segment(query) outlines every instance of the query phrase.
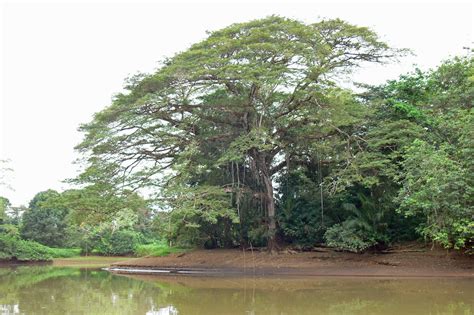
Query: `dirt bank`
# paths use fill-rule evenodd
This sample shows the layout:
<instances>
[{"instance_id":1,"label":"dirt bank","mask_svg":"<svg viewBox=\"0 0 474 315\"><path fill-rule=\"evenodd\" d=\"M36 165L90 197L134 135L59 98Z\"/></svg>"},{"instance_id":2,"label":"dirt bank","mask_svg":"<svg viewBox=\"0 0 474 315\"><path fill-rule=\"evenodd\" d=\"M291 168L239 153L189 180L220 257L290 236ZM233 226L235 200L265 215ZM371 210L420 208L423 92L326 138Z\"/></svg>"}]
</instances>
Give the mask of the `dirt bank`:
<instances>
[{"instance_id":1,"label":"dirt bank","mask_svg":"<svg viewBox=\"0 0 474 315\"><path fill-rule=\"evenodd\" d=\"M410 277L474 277L474 257L463 256L456 252L438 249L432 250L420 247L398 247L384 253L370 254L359 254L339 252L323 248L308 252L283 251L277 254L270 254L266 252L235 250L197 250L181 254L173 254L166 257L152 257L138 258L112 264L111 268L120 268L115 272L148 273L159 270L163 270L173 273L187 272L192 273L221 274L274 275L317 276Z\"/></svg>"}]
</instances>

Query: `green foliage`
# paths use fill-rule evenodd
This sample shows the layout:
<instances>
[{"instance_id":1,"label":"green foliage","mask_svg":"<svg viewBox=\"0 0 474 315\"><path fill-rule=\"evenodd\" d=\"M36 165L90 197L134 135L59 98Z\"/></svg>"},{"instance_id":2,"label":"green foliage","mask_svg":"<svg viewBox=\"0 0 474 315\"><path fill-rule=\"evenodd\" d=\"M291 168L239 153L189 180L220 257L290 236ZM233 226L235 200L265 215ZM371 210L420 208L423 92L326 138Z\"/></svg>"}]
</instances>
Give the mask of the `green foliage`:
<instances>
[{"instance_id":1,"label":"green foliage","mask_svg":"<svg viewBox=\"0 0 474 315\"><path fill-rule=\"evenodd\" d=\"M79 256L81 252L81 249L75 248L54 248L48 247L33 241L23 240L16 236L0 233L0 260L36 261L48 261L54 258L65 258Z\"/></svg>"},{"instance_id":2,"label":"green foliage","mask_svg":"<svg viewBox=\"0 0 474 315\"><path fill-rule=\"evenodd\" d=\"M406 114L415 119L422 117L427 117L431 114L442 113L446 113L455 109L467 109L472 108L474 97L474 60L470 54L462 57L455 57L444 62L438 67L432 70L424 72L417 68L413 73L400 76L399 80L393 80L384 85L372 89L371 98L379 99L398 110L400 114Z\"/></svg>"},{"instance_id":3,"label":"green foliage","mask_svg":"<svg viewBox=\"0 0 474 315\"><path fill-rule=\"evenodd\" d=\"M414 140L423 136L425 132L423 128L410 121L403 119L398 119L394 120L389 120L379 121L366 132L364 147L352 156L346 168L335 171L331 179L337 178L330 185L334 186L334 191L358 185L371 190L386 193L396 194L397 187L395 181L403 170L400 166L399 162L401 161L404 150Z\"/></svg>"},{"instance_id":4,"label":"green foliage","mask_svg":"<svg viewBox=\"0 0 474 315\"><path fill-rule=\"evenodd\" d=\"M186 241L189 241L190 245L198 245L203 246L207 241L212 239L214 233L220 224L237 224L239 219L235 211L231 206L230 195L224 189L213 186L203 186L189 187L174 188L169 196L173 210L170 214L170 219L172 224L171 239L180 244L186 245Z\"/></svg>"},{"instance_id":5,"label":"green foliage","mask_svg":"<svg viewBox=\"0 0 474 315\"><path fill-rule=\"evenodd\" d=\"M21 233L22 237L28 240L32 240L48 246L54 246L59 247L65 245L67 237L65 232L67 227L67 219L68 209L60 206L57 206L53 203L61 196L58 192L51 190L38 193L31 201L28 208L23 215L21 229Z\"/></svg>"},{"instance_id":6,"label":"green foliage","mask_svg":"<svg viewBox=\"0 0 474 315\"><path fill-rule=\"evenodd\" d=\"M127 255L132 253L136 245L144 242L145 236L153 238L151 230L151 212L147 202L139 194L129 191L113 192L109 186L98 184L78 189L68 190L62 193L54 202L55 206L69 209L67 229L65 231L68 246L81 248L83 253L87 255L93 253L104 255Z\"/></svg>"},{"instance_id":7,"label":"green foliage","mask_svg":"<svg viewBox=\"0 0 474 315\"><path fill-rule=\"evenodd\" d=\"M75 240L74 245L80 247L83 253L87 255L91 253L102 255L129 255L133 253L137 245L145 242L145 238L142 232L136 227L139 220L138 216L129 209L125 209L117 212L111 220L98 223L99 224L83 224L76 228L71 232Z\"/></svg>"},{"instance_id":8,"label":"green foliage","mask_svg":"<svg viewBox=\"0 0 474 315\"><path fill-rule=\"evenodd\" d=\"M10 207L10 202L7 198L3 197L0 196L0 224L3 224L7 219L7 212L9 205Z\"/></svg>"},{"instance_id":9,"label":"green foliage","mask_svg":"<svg viewBox=\"0 0 474 315\"><path fill-rule=\"evenodd\" d=\"M127 92L118 95L111 106L96 114L93 121L83 126L86 138L77 148L88 156L87 168L77 180L82 183L105 183L117 187L125 183L130 187L148 187L154 189L158 186L156 199L164 201L164 208L175 210L176 205L180 205L175 217L194 239L203 239L198 227L204 224L214 225L219 219L235 221L234 217L241 217L240 196L244 191L260 201L253 201L264 208L258 221L264 224L270 247L276 242L276 216L273 180L285 167L278 160L281 156L294 154L295 138L302 144L330 133L334 133L353 119L342 108L356 104L351 94L335 86L334 77L350 72L363 62L381 62L402 52L390 49L371 29L355 26L341 20L326 20L311 24L276 16L232 25L209 34L207 38L164 62L155 73L131 79ZM229 194L236 202L220 206L224 197L220 192L225 188L232 187ZM220 181L210 180L209 175L222 173L229 168L235 169L221 177ZM201 196L195 206L188 200L197 200L195 196ZM211 191L207 197L203 198L203 191ZM253 180L243 183L244 176ZM217 215L219 207L222 213Z\"/></svg>"},{"instance_id":10,"label":"green foliage","mask_svg":"<svg viewBox=\"0 0 474 315\"><path fill-rule=\"evenodd\" d=\"M134 253L137 246L142 242L143 242L141 234L134 231L128 230L119 230L117 231L103 234L98 242L93 247L92 253L96 254L105 255L115 256L124 255L130 255Z\"/></svg>"},{"instance_id":11,"label":"green foliage","mask_svg":"<svg viewBox=\"0 0 474 315\"><path fill-rule=\"evenodd\" d=\"M457 161L450 151L453 149L446 145L436 148L424 141L418 139L407 151L403 165L406 171L402 180L402 188L399 193L400 209L404 214L408 216L420 213L427 219L419 228L420 233L427 238L440 243L446 247L463 248L474 240L474 207L472 202L474 199L471 174L461 161Z\"/></svg>"},{"instance_id":12,"label":"green foliage","mask_svg":"<svg viewBox=\"0 0 474 315\"><path fill-rule=\"evenodd\" d=\"M23 240L18 240L15 245L15 249L12 253L12 257L20 261L39 261L50 260L53 258L48 247L35 242Z\"/></svg>"},{"instance_id":13,"label":"green foliage","mask_svg":"<svg viewBox=\"0 0 474 315\"><path fill-rule=\"evenodd\" d=\"M70 209L70 218L76 225L87 224L97 224L114 220L118 217L126 216L133 220L133 224L143 226L150 215L147 202L138 194L127 190L123 191L115 190L108 185L96 184L79 189L73 189L63 192L57 200L57 204L65 208ZM128 219L122 218L122 221Z\"/></svg>"},{"instance_id":14,"label":"green foliage","mask_svg":"<svg viewBox=\"0 0 474 315\"><path fill-rule=\"evenodd\" d=\"M268 230L264 225L260 225L262 226L250 227L248 230L246 234L247 240L248 245L251 247L255 246L258 247L262 247L266 245L266 241L268 238Z\"/></svg>"},{"instance_id":15,"label":"green foliage","mask_svg":"<svg viewBox=\"0 0 474 315\"><path fill-rule=\"evenodd\" d=\"M412 119L416 121L429 123L427 120L426 116L421 109L414 106L413 105L401 102L397 102L392 105L395 110L399 112L402 116L406 116L407 118Z\"/></svg>"},{"instance_id":16,"label":"green foliage","mask_svg":"<svg viewBox=\"0 0 474 315\"><path fill-rule=\"evenodd\" d=\"M385 211L384 207L378 205L373 199L359 192L351 203L344 203L340 206L346 211L343 214L346 219L340 224L336 224L327 229L324 235L324 238L327 246L334 247L343 250L355 252L361 252L369 248L377 246L379 248L384 247L389 244L390 240L389 229L390 223L390 219Z\"/></svg>"},{"instance_id":17,"label":"green foliage","mask_svg":"<svg viewBox=\"0 0 474 315\"><path fill-rule=\"evenodd\" d=\"M25 240L21 239L19 230L17 225L8 223L18 223L7 215L10 210L10 202L5 197L0 197L0 260L36 261L47 261L52 259L57 254L61 254L54 251L57 249L53 249L33 241Z\"/></svg>"},{"instance_id":18,"label":"green foliage","mask_svg":"<svg viewBox=\"0 0 474 315\"><path fill-rule=\"evenodd\" d=\"M474 122L472 110L474 95L473 60L471 56L453 58L445 62L436 69L426 72L417 71L414 75L403 76L400 80L390 82L382 88L381 98L396 99L398 103L391 103L394 109L417 124L422 125L428 132L408 144L397 159L401 171L394 179L400 187L394 199L400 212L409 217L417 217L419 222L417 230L425 238L439 243L447 247L464 248L472 246L473 238L474 211L472 202L473 198L473 165L472 161L474 130L473 126ZM404 107L399 106L403 102Z\"/></svg>"},{"instance_id":19,"label":"green foliage","mask_svg":"<svg viewBox=\"0 0 474 315\"><path fill-rule=\"evenodd\" d=\"M321 202L319 188L317 184L304 174L296 172L293 173L281 179L280 190L282 194L278 204L278 222L282 237L286 242L306 248L307 247L311 248L317 243L323 241L322 237L324 233L324 225L329 223L327 215L324 223L324 215L321 211Z\"/></svg>"},{"instance_id":20,"label":"green foliage","mask_svg":"<svg viewBox=\"0 0 474 315\"><path fill-rule=\"evenodd\" d=\"M3 234L12 237L18 237L20 236L19 231L17 226L10 224L2 224L4 225L0 225L0 234Z\"/></svg>"},{"instance_id":21,"label":"green foliage","mask_svg":"<svg viewBox=\"0 0 474 315\"><path fill-rule=\"evenodd\" d=\"M151 244L143 244L136 246L134 254L139 257L149 256L158 257L164 256L168 255L172 253L179 253L185 251L185 249L173 247L169 247L167 244L163 243L153 243Z\"/></svg>"},{"instance_id":22,"label":"green foliage","mask_svg":"<svg viewBox=\"0 0 474 315\"><path fill-rule=\"evenodd\" d=\"M327 246L333 247L341 250L355 252L361 252L377 244L377 241L363 234L362 230L358 230L347 221L343 222L345 223L340 224L336 224L326 230L324 236Z\"/></svg>"},{"instance_id":23,"label":"green foliage","mask_svg":"<svg viewBox=\"0 0 474 315\"><path fill-rule=\"evenodd\" d=\"M366 240L374 241L380 245L385 245L389 243L388 234L388 224L387 215L384 208L377 205L374 200L362 194L358 194L358 206L349 202L342 206L350 213L343 225L363 236Z\"/></svg>"},{"instance_id":24,"label":"green foliage","mask_svg":"<svg viewBox=\"0 0 474 315\"><path fill-rule=\"evenodd\" d=\"M7 235L0 234L0 259L5 260L12 260L14 259L20 261L47 261L52 259L53 257L50 252L50 248L40 244L32 241L22 240L16 237L12 237Z\"/></svg>"},{"instance_id":25,"label":"green foliage","mask_svg":"<svg viewBox=\"0 0 474 315\"><path fill-rule=\"evenodd\" d=\"M333 191L341 190L358 194L362 192L378 205L377 215L383 214L387 233L383 233L391 241L411 235L414 230L427 239L440 243L446 247L463 248L472 248L474 215L472 202L473 198L473 165L472 160L474 131L472 127L474 123L472 111L474 85L472 80L473 68L473 59L469 56L448 60L436 69L425 72L418 70L412 74L401 76L399 80L389 82L385 85L372 89L365 97L366 103L376 109L368 116L367 131L361 130L365 141L345 164L347 167L339 168L327 180ZM363 234L380 242L370 230L366 229ZM348 218L347 225L354 219ZM359 224L358 230L364 226Z\"/></svg>"},{"instance_id":26,"label":"green foliage","mask_svg":"<svg viewBox=\"0 0 474 315\"><path fill-rule=\"evenodd\" d=\"M54 258L68 258L80 256L82 251L80 248L49 248L48 253Z\"/></svg>"},{"instance_id":27,"label":"green foliage","mask_svg":"<svg viewBox=\"0 0 474 315\"><path fill-rule=\"evenodd\" d=\"M436 69L428 73L430 87L432 91L430 101L424 105L432 104L434 112L438 112L446 113L455 109L471 109L474 104L474 59L471 54L461 57L455 57L444 62Z\"/></svg>"}]
</instances>

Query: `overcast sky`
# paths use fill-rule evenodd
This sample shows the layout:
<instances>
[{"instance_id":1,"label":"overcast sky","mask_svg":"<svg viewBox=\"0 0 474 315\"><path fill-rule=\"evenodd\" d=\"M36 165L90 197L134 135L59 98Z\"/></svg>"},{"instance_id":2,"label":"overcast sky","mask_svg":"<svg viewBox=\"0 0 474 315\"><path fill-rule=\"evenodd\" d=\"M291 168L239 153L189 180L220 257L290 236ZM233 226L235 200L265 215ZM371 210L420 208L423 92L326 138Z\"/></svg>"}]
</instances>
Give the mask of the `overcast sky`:
<instances>
[{"instance_id":1,"label":"overcast sky","mask_svg":"<svg viewBox=\"0 0 474 315\"><path fill-rule=\"evenodd\" d=\"M309 1L255 1L224 2L223 1L187 3L183 1L166 2L160 1L133 2L93 1L75 2L3 1L1 8L1 55L0 159L9 158L14 171L10 177L10 184L14 190L0 188L0 194L10 199L14 205L26 204L37 192L51 188L61 190L68 187L61 182L76 175L77 166L71 163L78 157L72 148L81 141L81 134L76 130L80 123L88 122L93 114L110 104L111 96L121 90L124 78L139 71L148 72L153 71L161 58L183 50L206 36L205 30L215 30L236 22L241 22L274 14L295 18L307 22L313 22L323 18L341 18L357 25L369 26L393 46L412 49L417 56L405 58L393 65L364 68L354 75L354 80L374 84L381 83L413 69L414 63L425 70L451 56L463 54L463 47L473 45L473 5L468 1L421 1L373 2Z\"/></svg>"}]
</instances>

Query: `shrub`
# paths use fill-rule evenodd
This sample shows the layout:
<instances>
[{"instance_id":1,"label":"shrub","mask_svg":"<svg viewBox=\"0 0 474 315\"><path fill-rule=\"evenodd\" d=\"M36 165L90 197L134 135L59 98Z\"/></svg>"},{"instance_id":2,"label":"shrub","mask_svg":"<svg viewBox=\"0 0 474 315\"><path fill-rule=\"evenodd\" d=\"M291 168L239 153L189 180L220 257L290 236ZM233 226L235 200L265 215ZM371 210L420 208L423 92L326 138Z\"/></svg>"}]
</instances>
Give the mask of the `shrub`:
<instances>
[{"instance_id":1,"label":"shrub","mask_svg":"<svg viewBox=\"0 0 474 315\"><path fill-rule=\"evenodd\" d=\"M19 231L17 226L10 224L2 224L4 225L0 225L0 234L2 234L6 235L10 237L18 237L19 239Z\"/></svg>"},{"instance_id":2,"label":"shrub","mask_svg":"<svg viewBox=\"0 0 474 315\"><path fill-rule=\"evenodd\" d=\"M53 258L50 252L50 248L40 244L33 241L22 240L18 238L5 235L0 235L0 259L9 260L15 259L21 261L48 261Z\"/></svg>"},{"instance_id":3,"label":"shrub","mask_svg":"<svg viewBox=\"0 0 474 315\"><path fill-rule=\"evenodd\" d=\"M14 237L4 234L0 234L0 260L36 261L48 261L54 258L59 258L72 257L80 255L81 249L51 248L33 241L23 240L18 237Z\"/></svg>"},{"instance_id":4,"label":"shrub","mask_svg":"<svg viewBox=\"0 0 474 315\"><path fill-rule=\"evenodd\" d=\"M365 237L356 229L351 227L346 224L347 221L342 224L337 224L327 229L326 233L324 234L324 238L327 246L333 247L342 250L353 252L361 252L377 244L377 241L374 239L369 239Z\"/></svg>"},{"instance_id":5,"label":"shrub","mask_svg":"<svg viewBox=\"0 0 474 315\"><path fill-rule=\"evenodd\" d=\"M36 242L24 240L18 240L14 254L16 259L20 261L45 261L52 260L53 257L50 252L50 248Z\"/></svg>"},{"instance_id":6,"label":"shrub","mask_svg":"<svg viewBox=\"0 0 474 315\"><path fill-rule=\"evenodd\" d=\"M134 231L128 230L120 230L112 233L108 233L102 236L98 242L94 247L93 253L104 255L129 255L134 253L137 246L141 242L142 236L140 233Z\"/></svg>"},{"instance_id":7,"label":"shrub","mask_svg":"<svg viewBox=\"0 0 474 315\"><path fill-rule=\"evenodd\" d=\"M15 246L13 242L15 241L12 238L5 235L0 234L0 260L6 260L13 259L13 249Z\"/></svg>"},{"instance_id":8,"label":"shrub","mask_svg":"<svg viewBox=\"0 0 474 315\"><path fill-rule=\"evenodd\" d=\"M280 230L285 241L303 248L312 248L316 243L321 242L324 230L321 224L321 219L319 213L316 213L316 208L310 208L306 209L292 209L292 211L282 211L278 216L278 221Z\"/></svg>"},{"instance_id":9,"label":"shrub","mask_svg":"<svg viewBox=\"0 0 474 315\"><path fill-rule=\"evenodd\" d=\"M319 186L320 179L314 176L311 171L293 170L292 172L280 178L280 185L279 192L282 194L277 203L277 216L280 238L287 243L302 248L312 248L316 244L322 242L325 229L321 217L321 204ZM328 224L327 217L324 224Z\"/></svg>"}]
</instances>

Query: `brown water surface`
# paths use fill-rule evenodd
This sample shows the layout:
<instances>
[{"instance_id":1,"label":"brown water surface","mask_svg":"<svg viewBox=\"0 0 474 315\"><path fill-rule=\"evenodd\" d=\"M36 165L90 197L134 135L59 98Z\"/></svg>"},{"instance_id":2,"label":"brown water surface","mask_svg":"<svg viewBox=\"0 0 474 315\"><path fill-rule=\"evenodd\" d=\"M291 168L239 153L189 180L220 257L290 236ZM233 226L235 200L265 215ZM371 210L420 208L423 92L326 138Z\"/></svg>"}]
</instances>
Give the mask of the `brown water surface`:
<instances>
[{"instance_id":1,"label":"brown water surface","mask_svg":"<svg viewBox=\"0 0 474 315\"><path fill-rule=\"evenodd\" d=\"M44 266L23 266L0 268L0 314L151 314L155 315L180 314L317 314L362 314L409 314L413 315L424 314L460 314L465 315L474 314L474 278L437 278L404 279L348 278L344 277L334 278L287 278L269 277L265 278L165 276L158 277L146 276L121 276L98 270Z\"/></svg>"}]
</instances>

